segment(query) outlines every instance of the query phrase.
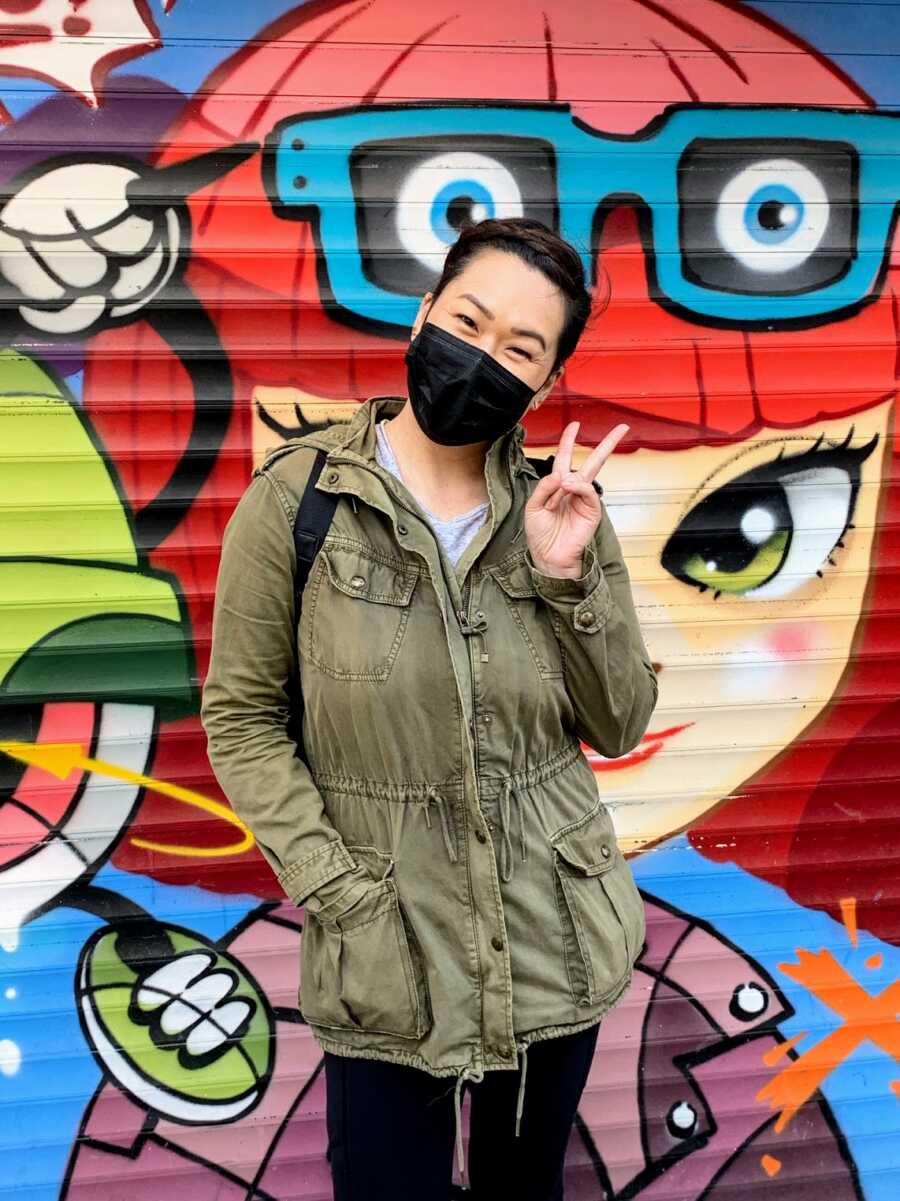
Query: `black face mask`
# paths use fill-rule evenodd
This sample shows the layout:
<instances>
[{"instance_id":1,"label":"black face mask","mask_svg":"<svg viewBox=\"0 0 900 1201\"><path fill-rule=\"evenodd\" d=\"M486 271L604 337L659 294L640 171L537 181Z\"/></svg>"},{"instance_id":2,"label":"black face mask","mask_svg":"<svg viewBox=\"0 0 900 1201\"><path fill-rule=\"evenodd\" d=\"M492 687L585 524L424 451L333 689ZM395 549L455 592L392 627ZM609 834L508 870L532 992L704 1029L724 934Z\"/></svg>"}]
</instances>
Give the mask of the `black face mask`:
<instances>
[{"instance_id":1,"label":"black face mask","mask_svg":"<svg viewBox=\"0 0 900 1201\"><path fill-rule=\"evenodd\" d=\"M410 403L420 428L434 442L445 445L461 445L485 441L490 442L512 429L524 414L536 391L486 353L427 320L410 344L405 355Z\"/></svg>"}]
</instances>

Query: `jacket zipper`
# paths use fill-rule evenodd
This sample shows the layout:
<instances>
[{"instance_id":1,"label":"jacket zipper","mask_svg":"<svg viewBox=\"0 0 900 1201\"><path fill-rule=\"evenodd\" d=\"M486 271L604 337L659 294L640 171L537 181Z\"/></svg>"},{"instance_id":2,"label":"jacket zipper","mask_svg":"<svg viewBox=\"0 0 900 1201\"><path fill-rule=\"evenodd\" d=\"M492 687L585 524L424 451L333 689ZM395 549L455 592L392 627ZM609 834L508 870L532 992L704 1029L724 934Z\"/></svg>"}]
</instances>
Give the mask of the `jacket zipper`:
<instances>
[{"instance_id":1,"label":"jacket zipper","mask_svg":"<svg viewBox=\"0 0 900 1201\"><path fill-rule=\"evenodd\" d=\"M461 629L465 637L469 660L472 713L471 730L472 736L474 769L477 791L479 774L479 758L478 735L475 713L476 705L475 672L474 652L472 645L472 634L465 631L471 626L467 615L470 601L471 583L471 572L466 579L463 592L463 601L464 607L457 611Z\"/></svg>"}]
</instances>

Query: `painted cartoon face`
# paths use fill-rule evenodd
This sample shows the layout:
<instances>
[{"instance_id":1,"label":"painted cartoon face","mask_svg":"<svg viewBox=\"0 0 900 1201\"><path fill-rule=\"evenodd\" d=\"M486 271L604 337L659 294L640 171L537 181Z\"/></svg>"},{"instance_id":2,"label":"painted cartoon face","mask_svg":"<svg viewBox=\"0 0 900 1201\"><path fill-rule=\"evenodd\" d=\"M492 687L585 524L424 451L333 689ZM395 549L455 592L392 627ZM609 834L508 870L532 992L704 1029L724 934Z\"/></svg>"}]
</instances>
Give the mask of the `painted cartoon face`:
<instances>
[{"instance_id":1,"label":"painted cartoon face","mask_svg":"<svg viewBox=\"0 0 900 1201\"><path fill-rule=\"evenodd\" d=\"M618 760L592 756L599 786L614 815L623 850L632 851L686 825L748 780L801 734L828 704L848 663L867 588L892 403L886 402L850 418L818 422L804 429L763 428L751 441L672 452L646 450L612 456L602 470L605 500L624 552L648 650L657 667L661 695L649 729L638 747Z\"/></svg>"}]
</instances>

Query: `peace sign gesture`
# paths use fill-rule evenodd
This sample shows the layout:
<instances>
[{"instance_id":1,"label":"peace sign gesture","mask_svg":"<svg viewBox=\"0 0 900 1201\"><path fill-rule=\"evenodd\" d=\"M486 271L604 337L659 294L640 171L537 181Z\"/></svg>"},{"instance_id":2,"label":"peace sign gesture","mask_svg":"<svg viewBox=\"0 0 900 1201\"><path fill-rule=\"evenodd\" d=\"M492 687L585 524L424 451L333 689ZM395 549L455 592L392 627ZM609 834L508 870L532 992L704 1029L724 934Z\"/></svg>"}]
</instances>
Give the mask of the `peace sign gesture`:
<instances>
[{"instance_id":1,"label":"peace sign gesture","mask_svg":"<svg viewBox=\"0 0 900 1201\"><path fill-rule=\"evenodd\" d=\"M543 574L560 577L579 578L583 573L583 551L591 539L602 518L602 503L592 483L599 469L629 429L628 424L620 424L613 428L591 452L577 471L571 468L572 454L580 422L574 421L567 425L560 440L552 472L539 481L524 509L524 527L529 550L535 567Z\"/></svg>"}]
</instances>

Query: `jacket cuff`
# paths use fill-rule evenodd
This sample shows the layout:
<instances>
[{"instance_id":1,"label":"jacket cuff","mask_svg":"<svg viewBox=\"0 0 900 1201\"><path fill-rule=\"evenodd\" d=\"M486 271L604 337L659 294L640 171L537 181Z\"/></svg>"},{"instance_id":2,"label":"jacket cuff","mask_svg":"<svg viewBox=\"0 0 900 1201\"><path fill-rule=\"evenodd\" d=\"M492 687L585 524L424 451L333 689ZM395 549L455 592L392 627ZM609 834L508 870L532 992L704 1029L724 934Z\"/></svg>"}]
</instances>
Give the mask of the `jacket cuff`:
<instances>
[{"instance_id":1,"label":"jacket cuff","mask_svg":"<svg viewBox=\"0 0 900 1201\"><path fill-rule=\"evenodd\" d=\"M357 866L341 839L331 839L304 859L289 865L277 874L278 882L295 905L302 905L310 894L347 872L356 872Z\"/></svg>"},{"instance_id":2,"label":"jacket cuff","mask_svg":"<svg viewBox=\"0 0 900 1201\"><path fill-rule=\"evenodd\" d=\"M525 555L536 590L541 597L570 621L573 627L580 633L595 633L605 625L612 602L612 597L593 547L589 545L584 550L584 574L578 578L548 576L540 572L534 564L529 550Z\"/></svg>"}]
</instances>

